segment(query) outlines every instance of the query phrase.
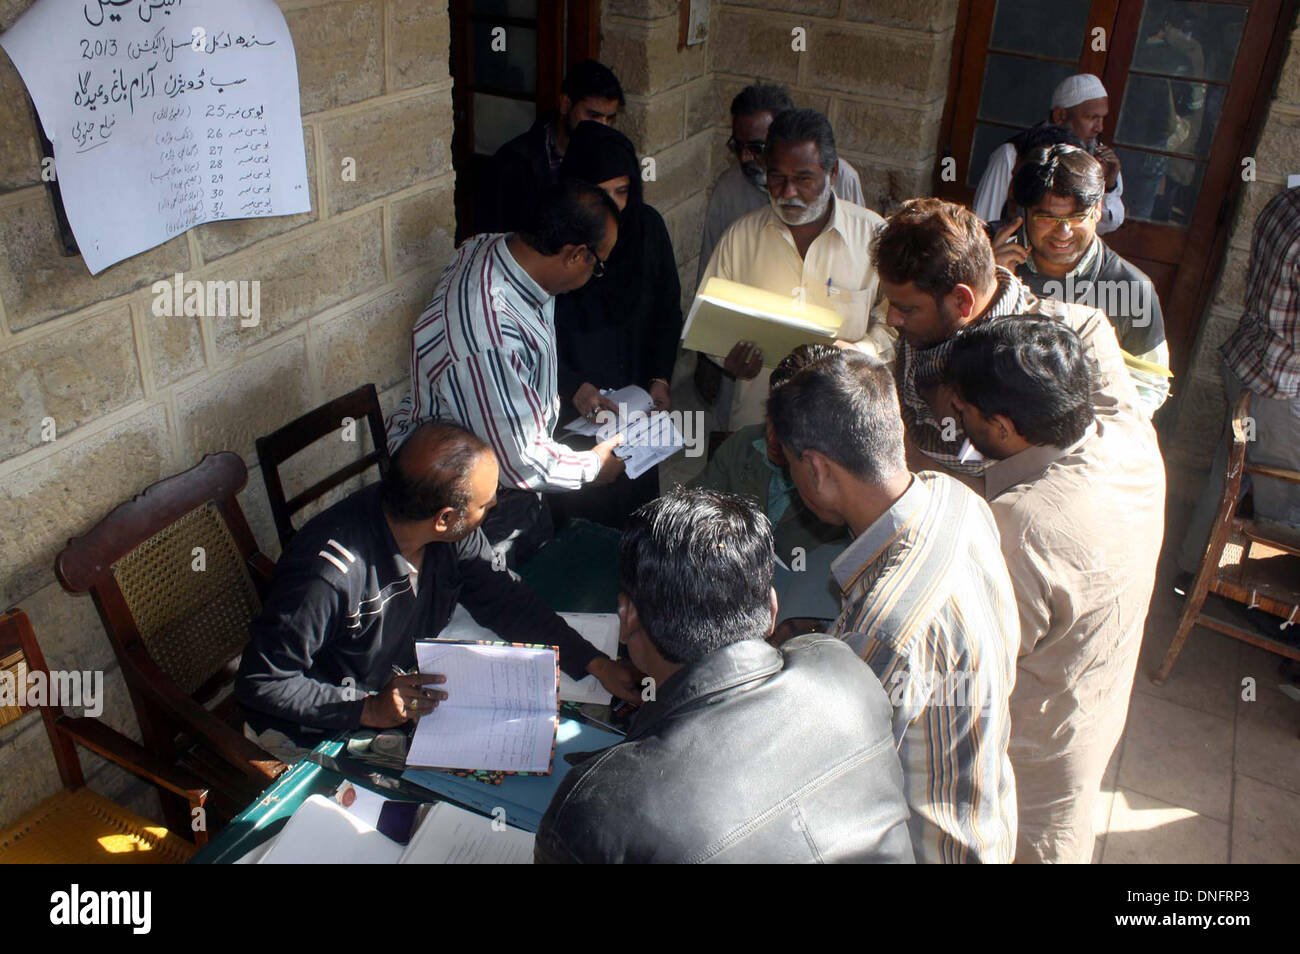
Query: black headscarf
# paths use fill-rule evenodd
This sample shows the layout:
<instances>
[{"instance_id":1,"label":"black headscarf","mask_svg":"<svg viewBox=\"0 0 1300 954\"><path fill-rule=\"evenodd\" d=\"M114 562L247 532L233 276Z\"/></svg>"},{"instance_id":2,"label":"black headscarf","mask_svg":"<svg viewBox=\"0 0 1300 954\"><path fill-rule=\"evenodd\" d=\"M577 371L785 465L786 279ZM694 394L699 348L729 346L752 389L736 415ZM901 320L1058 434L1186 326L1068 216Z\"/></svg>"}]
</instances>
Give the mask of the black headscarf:
<instances>
[{"instance_id":1,"label":"black headscarf","mask_svg":"<svg viewBox=\"0 0 1300 954\"><path fill-rule=\"evenodd\" d=\"M587 380L598 387L621 387L633 383L648 388L651 377L671 378L681 326L680 285L670 237L661 215L643 200L641 171L635 149L625 134L600 123L585 120L573 131L559 172L560 180L577 178L595 186L626 174L629 178L628 202L619 217L617 241L609 257L605 274L574 291L559 296L556 303L556 328L559 357L559 393L567 400L579 384Z\"/></svg>"},{"instance_id":2,"label":"black headscarf","mask_svg":"<svg viewBox=\"0 0 1300 954\"><path fill-rule=\"evenodd\" d=\"M612 255L622 259L634 256L642 238L640 221L643 197L640 165L633 144L623 133L607 125L589 120L580 123L572 133L558 173L560 180L578 179L594 185L625 175L629 177L628 202L619 219L619 240Z\"/></svg>"}]
</instances>

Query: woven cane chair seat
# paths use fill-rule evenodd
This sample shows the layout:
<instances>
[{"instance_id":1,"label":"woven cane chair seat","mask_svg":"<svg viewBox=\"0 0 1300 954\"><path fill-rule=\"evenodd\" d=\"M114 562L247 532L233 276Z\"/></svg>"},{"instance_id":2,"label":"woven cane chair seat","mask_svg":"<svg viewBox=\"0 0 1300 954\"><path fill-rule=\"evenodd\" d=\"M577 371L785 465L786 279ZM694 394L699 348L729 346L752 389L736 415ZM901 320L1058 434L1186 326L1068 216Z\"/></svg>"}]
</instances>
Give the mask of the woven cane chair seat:
<instances>
[{"instance_id":1,"label":"woven cane chair seat","mask_svg":"<svg viewBox=\"0 0 1300 954\"><path fill-rule=\"evenodd\" d=\"M112 574L128 605L149 654L185 694L192 694L241 652L248 638L248 622L260 609L259 599L235 540L214 503L210 502L188 513L139 545L112 565ZM203 570L195 569L200 547Z\"/></svg>"},{"instance_id":2,"label":"woven cane chair seat","mask_svg":"<svg viewBox=\"0 0 1300 954\"><path fill-rule=\"evenodd\" d=\"M21 651L16 651L0 657L0 678L10 685L19 686L19 676L25 673L24 656ZM0 706L0 727L22 718L25 710L16 704Z\"/></svg>"},{"instance_id":3,"label":"woven cane chair seat","mask_svg":"<svg viewBox=\"0 0 1300 954\"><path fill-rule=\"evenodd\" d=\"M119 864L184 863L194 854L196 847L167 829L117 805L83 786L73 791L64 790L41 803L15 825L0 833L0 864L21 863Z\"/></svg>"}]
</instances>

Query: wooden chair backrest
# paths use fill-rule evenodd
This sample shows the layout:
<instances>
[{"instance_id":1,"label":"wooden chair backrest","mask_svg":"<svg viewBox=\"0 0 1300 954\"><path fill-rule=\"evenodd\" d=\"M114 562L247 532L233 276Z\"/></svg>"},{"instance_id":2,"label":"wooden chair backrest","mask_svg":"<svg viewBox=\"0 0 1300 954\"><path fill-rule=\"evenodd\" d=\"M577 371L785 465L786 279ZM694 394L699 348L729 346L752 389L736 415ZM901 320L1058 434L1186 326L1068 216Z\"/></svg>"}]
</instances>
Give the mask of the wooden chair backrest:
<instances>
[{"instance_id":1,"label":"wooden chair backrest","mask_svg":"<svg viewBox=\"0 0 1300 954\"><path fill-rule=\"evenodd\" d=\"M120 661L141 650L187 695L203 701L231 682L225 668L242 650L248 639L248 623L260 608L259 593L249 565L267 560L260 552L235 496L247 481L247 469L239 456L228 451L206 456L192 469L157 482L141 494L114 509L89 532L71 540L56 561L56 576L69 592L90 591Z\"/></svg>"},{"instance_id":2,"label":"wooden chair backrest","mask_svg":"<svg viewBox=\"0 0 1300 954\"><path fill-rule=\"evenodd\" d=\"M286 546L296 531L292 521L293 515L341 484L374 466L378 467L381 478L388 475L389 460L382 413L375 384L366 384L311 411L256 441L259 463L281 547ZM372 446L369 452L308 487L290 499L286 499L280 465L312 444L344 427L346 420L368 423Z\"/></svg>"}]
</instances>

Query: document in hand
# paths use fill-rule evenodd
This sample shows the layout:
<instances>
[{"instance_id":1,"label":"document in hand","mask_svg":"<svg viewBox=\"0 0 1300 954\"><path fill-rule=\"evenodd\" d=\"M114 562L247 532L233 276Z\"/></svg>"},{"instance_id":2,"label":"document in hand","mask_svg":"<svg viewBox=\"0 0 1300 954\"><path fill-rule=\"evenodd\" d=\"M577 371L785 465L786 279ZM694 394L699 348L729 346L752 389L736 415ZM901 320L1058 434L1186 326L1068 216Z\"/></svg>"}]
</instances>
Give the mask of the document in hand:
<instances>
[{"instance_id":1,"label":"document in hand","mask_svg":"<svg viewBox=\"0 0 1300 954\"><path fill-rule=\"evenodd\" d=\"M830 343L837 337L844 320L838 312L806 301L797 294L783 295L715 277L707 281L696 296L684 325L682 339L683 347L723 358L738 341L752 341L763 351L764 367L773 367L798 345L815 342Z\"/></svg>"},{"instance_id":2,"label":"document in hand","mask_svg":"<svg viewBox=\"0 0 1300 954\"><path fill-rule=\"evenodd\" d=\"M629 385L616 390L605 389L601 391L602 395L621 408L626 408L626 417L630 419L634 415L649 415L655 410L655 404L648 392L636 385ZM585 436L597 437L600 427L597 420L579 416L565 426L565 430Z\"/></svg>"},{"instance_id":3,"label":"document in hand","mask_svg":"<svg viewBox=\"0 0 1300 954\"><path fill-rule=\"evenodd\" d=\"M493 826L493 820L442 801L432 805L405 848L323 795L312 795L297 810L257 863L266 864L468 864L532 863L534 836L517 828Z\"/></svg>"},{"instance_id":4,"label":"document in hand","mask_svg":"<svg viewBox=\"0 0 1300 954\"><path fill-rule=\"evenodd\" d=\"M433 640L416 642L419 672L445 675L447 697L433 712L420 718L407 754L407 767L545 773L550 771L558 717L558 650L553 647L535 647L510 644L486 644Z\"/></svg>"},{"instance_id":5,"label":"document in hand","mask_svg":"<svg viewBox=\"0 0 1300 954\"><path fill-rule=\"evenodd\" d=\"M566 430L604 440L618 433L624 434L624 441L613 452L625 461L626 472L629 479L635 479L677 452L685 443L670 413L655 410L654 401L645 390L634 384L617 390L606 390L601 393L618 406L618 412L603 410L593 419L578 418L566 425Z\"/></svg>"}]
</instances>

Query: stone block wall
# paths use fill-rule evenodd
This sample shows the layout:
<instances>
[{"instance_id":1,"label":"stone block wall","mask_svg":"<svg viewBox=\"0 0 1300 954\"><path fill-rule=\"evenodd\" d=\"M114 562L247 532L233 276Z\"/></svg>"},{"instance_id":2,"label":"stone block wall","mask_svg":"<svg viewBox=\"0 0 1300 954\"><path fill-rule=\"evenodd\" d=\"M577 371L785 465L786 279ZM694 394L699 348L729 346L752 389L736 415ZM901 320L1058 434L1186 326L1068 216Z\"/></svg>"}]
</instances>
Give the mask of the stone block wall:
<instances>
[{"instance_id":1,"label":"stone block wall","mask_svg":"<svg viewBox=\"0 0 1300 954\"><path fill-rule=\"evenodd\" d=\"M1256 181L1246 183L1230 229L1228 246L1209 307L1203 316L1172 444L1168 463L1186 472L1189 478L1179 482L1183 496L1195 495L1213 457L1226 412L1219 348L1236 329L1242 310L1248 274L1251 239L1256 219L1268 201L1285 189L1288 174L1300 174L1300 24L1293 24L1289 45L1257 145L1250 154L1256 159ZM1176 492L1174 479L1170 480L1171 495Z\"/></svg>"},{"instance_id":2,"label":"stone block wall","mask_svg":"<svg viewBox=\"0 0 1300 954\"><path fill-rule=\"evenodd\" d=\"M860 173L867 206L885 215L903 199L931 194L940 126L945 102L958 0L726 0L714 3L711 61L718 89L718 121L726 128L730 100L742 87L758 79L788 85L797 105L825 111L835 131L839 151ZM803 28L803 51L794 50L797 28Z\"/></svg>"},{"instance_id":3,"label":"stone block wall","mask_svg":"<svg viewBox=\"0 0 1300 954\"><path fill-rule=\"evenodd\" d=\"M237 450L251 469L241 502L262 548L273 558L279 553L253 440L360 383L376 383L387 411L405 393L411 328L453 247L452 108L447 4L417 0L279 0L297 49L312 210L297 216L206 224L92 277L79 257L62 256L50 197L42 181L37 124L24 84L0 51L0 607L17 605L28 611L51 667L106 670L106 721L138 739L139 735L117 664L89 597L67 596L53 577L53 559L70 537L83 533L117 504L218 449ZM41 720L34 713L0 731L0 829L60 785ZM247 329L231 318L155 317L151 284L180 272L187 280L260 281L261 322ZM346 443L341 434L318 443L289 464L286 489L290 495L367 448L364 441ZM83 752L93 788L148 809L148 788ZM0 0L0 32L9 27L33 0ZM342 177L343 159L355 160L355 181Z\"/></svg>"},{"instance_id":4,"label":"stone block wall","mask_svg":"<svg viewBox=\"0 0 1300 954\"><path fill-rule=\"evenodd\" d=\"M715 177L722 170L714 81L708 65L709 43L678 50L679 14L678 0L606 0L602 11L600 58L618 74L628 102L615 123L633 142L640 157L654 159L654 179L645 183L645 200L662 215L669 230L680 275L684 309L693 298L707 196Z\"/></svg>"},{"instance_id":5,"label":"stone block wall","mask_svg":"<svg viewBox=\"0 0 1300 954\"><path fill-rule=\"evenodd\" d=\"M644 156L655 157L657 181L646 185L647 200L662 212L671 231L687 304L693 294L704 211L714 181L733 159L726 151L732 98L746 85L758 81L786 84L797 104L825 111L835 128L839 151L860 173L868 206L884 214L905 198L930 193L949 70L958 0L730 0L713 2L710 36L705 44L678 49L679 0L605 0L601 26L601 58L618 73L629 101L618 122ZM796 28L803 29L802 42L796 45Z\"/></svg>"}]
</instances>

